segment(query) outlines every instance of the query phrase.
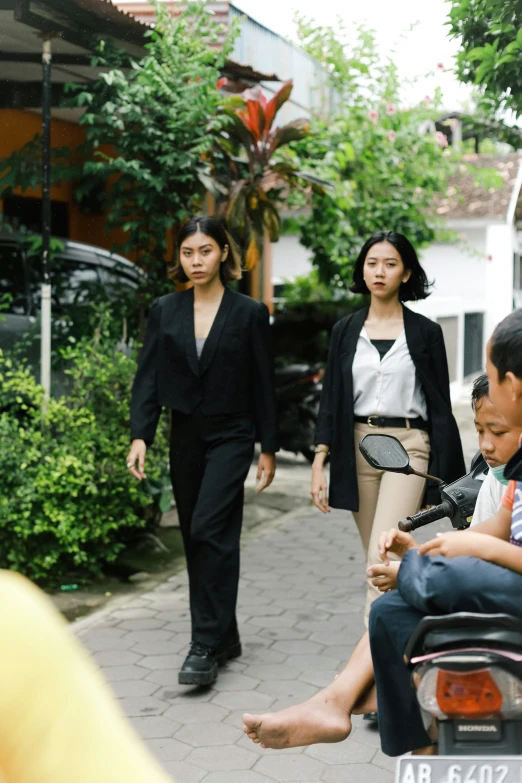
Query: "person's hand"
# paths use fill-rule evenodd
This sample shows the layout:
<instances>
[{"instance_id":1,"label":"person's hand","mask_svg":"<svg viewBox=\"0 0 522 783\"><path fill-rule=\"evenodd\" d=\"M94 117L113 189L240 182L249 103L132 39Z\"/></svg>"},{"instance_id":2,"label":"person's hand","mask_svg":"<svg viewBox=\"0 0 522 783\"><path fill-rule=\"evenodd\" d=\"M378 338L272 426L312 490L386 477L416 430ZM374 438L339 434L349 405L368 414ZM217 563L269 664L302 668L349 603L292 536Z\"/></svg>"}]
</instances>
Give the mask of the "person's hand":
<instances>
[{"instance_id":1,"label":"person's hand","mask_svg":"<svg viewBox=\"0 0 522 783\"><path fill-rule=\"evenodd\" d=\"M312 480L310 493L312 497L313 503L322 513L329 513L331 509L328 505L327 498L327 484L323 464L316 463L314 462L312 469Z\"/></svg>"},{"instance_id":2,"label":"person's hand","mask_svg":"<svg viewBox=\"0 0 522 783\"><path fill-rule=\"evenodd\" d=\"M144 471L146 451L147 449L145 442L140 439L132 440L131 448L127 458L127 467L132 475L139 480L146 478ZM138 468L136 468L136 461L138 464Z\"/></svg>"},{"instance_id":3,"label":"person's hand","mask_svg":"<svg viewBox=\"0 0 522 783\"><path fill-rule=\"evenodd\" d=\"M469 556L486 559L488 547L488 540L493 537L482 533L467 531L455 531L457 532L440 533L433 539L422 545L419 549L419 554L423 555L426 554L431 556L442 555L446 557Z\"/></svg>"},{"instance_id":4,"label":"person's hand","mask_svg":"<svg viewBox=\"0 0 522 783\"><path fill-rule=\"evenodd\" d=\"M264 452L260 454L256 479L257 483L256 490L256 494L260 493L272 483L276 470L276 457L274 453Z\"/></svg>"},{"instance_id":5,"label":"person's hand","mask_svg":"<svg viewBox=\"0 0 522 783\"><path fill-rule=\"evenodd\" d=\"M401 564L400 561L391 561L388 565L382 564L376 564L367 569L367 574L372 580L372 584L379 589L380 592L387 592L390 590L396 589L398 572Z\"/></svg>"},{"instance_id":6,"label":"person's hand","mask_svg":"<svg viewBox=\"0 0 522 783\"><path fill-rule=\"evenodd\" d=\"M379 553L382 561L385 565L389 565L388 551L401 558L409 550L417 547L417 544L411 535L394 528L388 532L382 533L379 542Z\"/></svg>"}]
</instances>

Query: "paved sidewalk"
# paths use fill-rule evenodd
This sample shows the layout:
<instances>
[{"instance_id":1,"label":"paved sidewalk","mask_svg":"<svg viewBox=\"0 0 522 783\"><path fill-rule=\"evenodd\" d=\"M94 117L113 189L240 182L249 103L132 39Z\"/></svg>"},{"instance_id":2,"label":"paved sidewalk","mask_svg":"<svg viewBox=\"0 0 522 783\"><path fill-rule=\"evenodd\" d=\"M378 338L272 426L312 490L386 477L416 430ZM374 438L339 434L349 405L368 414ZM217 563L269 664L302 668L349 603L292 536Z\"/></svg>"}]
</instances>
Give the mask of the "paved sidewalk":
<instances>
[{"instance_id":1,"label":"paved sidewalk","mask_svg":"<svg viewBox=\"0 0 522 783\"><path fill-rule=\"evenodd\" d=\"M177 783L270 783L274 781L325 781L333 783L392 783L394 762L380 752L378 734L356 717L351 737L343 743L283 751L262 750L241 734L241 716L244 711L274 711L310 697L339 671L363 631L362 612L364 601L363 557L354 522L347 512L333 512L325 518L307 506L259 526L257 535L244 540L239 605L244 655L224 668L214 688L200 691L177 685L177 673L186 652L190 630L186 572L182 572L150 592L110 607L75 625L78 634L96 658L134 725Z\"/></svg>"}]
</instances>

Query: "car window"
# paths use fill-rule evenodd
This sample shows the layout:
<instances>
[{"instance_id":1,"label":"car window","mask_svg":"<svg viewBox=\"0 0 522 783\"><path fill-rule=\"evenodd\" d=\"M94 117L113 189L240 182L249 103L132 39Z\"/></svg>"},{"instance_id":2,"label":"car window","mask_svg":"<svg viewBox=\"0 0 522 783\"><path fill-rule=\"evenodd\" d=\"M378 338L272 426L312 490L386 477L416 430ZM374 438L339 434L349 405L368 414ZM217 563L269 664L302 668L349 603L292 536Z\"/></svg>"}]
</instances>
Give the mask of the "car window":
<instances>
[{"instance_id":1,"label":"car window","mask_svg":"<svg viewBox=\"0 0 522 783\"><path fill-rule=\"evenodd\" d=\"M0 297L5 294L9 295L12 299L5 312L22 315L26 313L27 305L27 297L25 273L23 258L18 247L12 243L0 244Z\"/></svg>"},{"instance_id":2,"label":"car window","mask_svg":"<svg viewBox=\"0 0 522 783\"><path fill-rule=\"evenodd\" d=\"M128 295L135 291L137 287L136 281L126 274L126 270L116 268L99 267L99 273L109 299L112 302L116 302L122 294Z\"/></svg>"},{"instance_id":3,"label":"car window","mask_svg":"<svg viewBox=\"0 0 522 783\"><path fill-rule=\"evenodd\" d=\"M52 307L54 312L58 313L71 312L71 308L88 305L107 298L97 272L97 268L93 265L58 257L52 261L50 268L51 274ZM31 295L33 308L39 310L41 275L41 261L37 258L31 258Z\"/></svg>"}]
</instances>

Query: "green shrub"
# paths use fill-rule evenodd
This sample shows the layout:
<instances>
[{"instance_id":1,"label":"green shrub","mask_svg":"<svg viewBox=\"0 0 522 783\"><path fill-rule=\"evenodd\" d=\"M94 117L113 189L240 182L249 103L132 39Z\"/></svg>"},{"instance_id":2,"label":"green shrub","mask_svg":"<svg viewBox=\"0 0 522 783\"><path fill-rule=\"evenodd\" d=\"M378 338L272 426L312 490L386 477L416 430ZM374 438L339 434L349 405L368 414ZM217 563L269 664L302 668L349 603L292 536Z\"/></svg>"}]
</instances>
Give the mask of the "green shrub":
<instances>
[{"instance_id":1,"label":"green shrub","mask_svg":"<svg viewBox=\"0 0 522 783\"><path fill-rule=\"evenodd\" d=\"M43 391L27 368L0 352L0 543L0 565L19 571L38 582L53 586L73 573L76 581L86 580L99 574L105 564L113 561L137 528L143 527L158 516L158 502L165 500L161 491L168 479L166 422L160 426L155 447L148 455L147 472L150 481L139 483L128 474L125 461L129 446L129 414L130 390L137 360L120 351L110 337L107 316L93 338L72 344L64 353L71 382L67 396L50 400L45 417L41 413Z\"/></svg>"}]
</instances>

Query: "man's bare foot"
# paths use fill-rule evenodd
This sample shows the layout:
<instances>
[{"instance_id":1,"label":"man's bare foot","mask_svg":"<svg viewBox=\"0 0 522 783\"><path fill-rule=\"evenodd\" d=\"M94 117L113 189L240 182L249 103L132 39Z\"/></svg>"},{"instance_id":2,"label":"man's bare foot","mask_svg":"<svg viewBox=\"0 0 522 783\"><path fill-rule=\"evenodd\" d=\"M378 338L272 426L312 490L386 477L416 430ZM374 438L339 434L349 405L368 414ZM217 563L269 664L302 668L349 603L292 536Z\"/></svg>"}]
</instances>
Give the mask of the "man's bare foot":
<instances>
[{"instance_id":1,"label":"man's bare foot","mask_svg":"<svg viewBox=\"0 0 522 783\"><path fill-rule=\"evenodd\" d=\"M351 730L351 721L349 715L329 689L325 689L308 701L290 708L278 712L258 715L244 714L243 719L244 723L243 730L252 741L264 748L281 749L314 744L339 742L347 738Z\"/></svg>"}]
</instances>

